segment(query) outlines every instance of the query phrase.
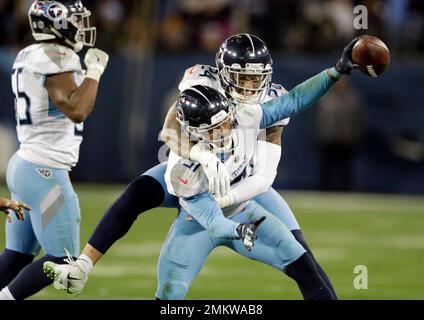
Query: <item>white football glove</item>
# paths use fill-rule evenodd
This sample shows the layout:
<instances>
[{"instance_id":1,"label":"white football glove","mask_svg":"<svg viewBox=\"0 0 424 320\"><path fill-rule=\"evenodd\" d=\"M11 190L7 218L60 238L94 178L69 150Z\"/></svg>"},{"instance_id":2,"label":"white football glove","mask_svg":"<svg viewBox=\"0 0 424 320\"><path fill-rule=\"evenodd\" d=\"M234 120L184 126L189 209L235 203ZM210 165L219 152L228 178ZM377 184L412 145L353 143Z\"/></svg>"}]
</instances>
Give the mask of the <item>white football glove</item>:
<instances>
[{"instance_id":1,"label":"white football glove","mask_svg":"<svg viewBox=\"0 0 424 320\"><path fill-rule=\"evenodd\" d=\"M224 208L235 204L236 203L236 199L234 194L230 189L224 197L217 197L215 198L218 203L218 205L221 207L219 208Z\"/></svg>"},{"instance_id":2,"label":"white football glove","mask_svg":"<svg viewBox=\"0 0 424 320\"><path fill-rule=\"evenodd\" d=\"M224 197L230 189L230 178L224 165L211 150L202 144L198 143L191 148L190 153L190 159L198 162L201 164L207 178L209 182L209 191L217 197Z\"/></svg>"},{"instance_id":3,"label":"white football glove","mask_svg":"<svg viewBox=\"0 0 424 320\"><path fill-rule=\"evenodd\" d=\"M107 53L96 48L90 48L86 53L84 61L87 68L86 78L90 78L99 81L107 65L109 60L109 56Z\"/></svg>"}]
</instances>

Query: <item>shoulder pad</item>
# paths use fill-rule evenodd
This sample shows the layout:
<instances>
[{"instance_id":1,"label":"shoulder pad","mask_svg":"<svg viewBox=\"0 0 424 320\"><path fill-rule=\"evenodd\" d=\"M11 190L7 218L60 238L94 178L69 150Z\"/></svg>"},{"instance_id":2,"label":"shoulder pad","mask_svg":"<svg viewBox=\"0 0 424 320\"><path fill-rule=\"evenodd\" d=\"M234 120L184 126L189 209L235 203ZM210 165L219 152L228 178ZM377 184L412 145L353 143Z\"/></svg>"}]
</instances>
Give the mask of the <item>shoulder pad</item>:
<instances>
[{"instance_id":1,"label":"shoulder pad","mask_svg":"<svg viewBox=\"0 0 424 320\"><path fill-rule=\"evenodd\" d=\"M202 85L214 88L219 88L219 79L218 72L217 68L211 66L198 64L186 70L182 79L178 87L180 91L184 90L195 85Z\"/></svg>"},{"instance_id":2,"label":"shoulder pad","mask_svg":"<svg viewBox=\"0 0 424 320\"><path fill-rule=\"evenodd\" d=\"M36 46L29 52L25 61L25 67L34 73L38 73L46 75L68 72L82 71L80 60L77 54L69 48L60 45L50 44L41 44Z\"/></svg>"},{"instance_id":3,"label":"shoulder pad","mask_svg":"<svg viewBox=\"0 0 424 320\"><path fill-rule=\"evenodd\" d=\"M278 84L272 83L270 87L269 87L267 91L267 95L264 102L266 102L273 99L278 97L288 92L282 85Z\"/></svg>"},{"instance_id":4,"label":"shoulder pad","mask_svg":"<svg viewBox=\"0 0 424 320\"><path fill-rule=\"evenodd\" d=\"M279 121L272 124L273 125L268 126L268 128L274 127L277 126L287 126L289 124L290 118L286 118L284 119Z\"/></svg>"},{"instance_id":5,"label":"shoulder pad","mask_svg":"<svg viewBox=\"0 0 424 320\"><path fill-rule=\"evenodd\" d=\"M278 84L272 83L267 92L267 95L263 102L265 102L269 101L289 92L280 84ZM286 118L270 125L269 127L280 126L287 126L290 120L290 118Z\"/></svg>"}]
</instances>

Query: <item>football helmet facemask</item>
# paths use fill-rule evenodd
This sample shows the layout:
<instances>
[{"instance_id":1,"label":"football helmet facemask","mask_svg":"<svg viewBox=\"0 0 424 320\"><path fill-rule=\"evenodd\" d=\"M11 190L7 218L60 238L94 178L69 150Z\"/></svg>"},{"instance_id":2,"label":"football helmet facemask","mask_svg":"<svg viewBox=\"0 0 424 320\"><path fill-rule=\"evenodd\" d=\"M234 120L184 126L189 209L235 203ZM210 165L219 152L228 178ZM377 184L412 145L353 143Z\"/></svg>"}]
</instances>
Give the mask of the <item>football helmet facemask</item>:
<instances>
[{"instance_id":1,"label":"football helmet facemask","mask_svg":"<svg viewBox=\"0 0 424 320\"><path fill-rule=\"evenodd\" d=\"M237 103L245 103L252 104L259 103L263 97L271 83L272 75L273 71L272 66L272 59L269 51L263 41L257 37L253 35L242 33L230 37L224 41L216 55L216 65L218 69L222 87L223 87L229 97Z\"/></svg>"},{"instance_id":2,"label":"football helmet facemask","mask_svg":"<svg viewBox=\"0 0 424 320\"><path fill-rule=\"evenodd\" d=\"M232 109L229 102L226 97L214 89L201 85L197 85L182 91L178 98L176 105L177 119L185 133L194 137L198 142L207 144L214 153L228 153L234 150L237 144L238 140L233 130L236 126L236 122L234 119Z\"/></svg>"},{"instance_id":3,"label":"football helmet facemask","mask_svg":"<svg viewBox=\"0 0 424 320\"><path fill-rule=\"evenodd\" d=\"M55 39L62 44L71 47L74 51L78 52L85 46L93 47L96 41L96 28L91 26L90 21L91 12L84 6L80 0L75 1L34 1L28 13L29 22L33 37L37 41L46 41Z\"/></svg>"}]
</instances>

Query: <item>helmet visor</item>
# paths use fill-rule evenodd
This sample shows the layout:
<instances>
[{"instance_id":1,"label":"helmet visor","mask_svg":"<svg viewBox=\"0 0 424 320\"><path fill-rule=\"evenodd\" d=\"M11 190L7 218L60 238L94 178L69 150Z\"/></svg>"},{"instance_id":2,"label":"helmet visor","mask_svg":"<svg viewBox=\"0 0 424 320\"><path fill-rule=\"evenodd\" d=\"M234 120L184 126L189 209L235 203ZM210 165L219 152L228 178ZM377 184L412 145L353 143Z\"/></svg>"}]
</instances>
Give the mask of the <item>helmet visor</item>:
<instances>
[{"instance_id":1,"label":"helmet visor","mask_svg":"<svg viewBox=\"0 0 424 320\"><path fill-rule=\"evenodd\" d=\"M233 142L233 134L234 122L232 112L226 114L225 118L220 121L210 125L205 124L198 127L187 126L185 131L194 136L199 142L209 144L212 148L214 152L228 152L232 151L234 143Z\"/></svg>"},{"instance_id":2,"label":"helmet visor","mask_svg":"<svg viewBox=\"0 0 424 320\"><path fill-rule=\"evenodd\" d=\"M228 145L231 144L231 134L232 126L231 121L232 120L228 119L216 127L208 130L207 132L207 136L208 142L214 146L216 148L223 148Z\"/></svg>"},{"instance_id":3,"label":"helmet visor","mask_svg":"<svg viewBox=\"0 0 424 320\"><path fill-rule=\"evenodd\" d=\"M230 89L229 94L238 101L244 103L258 103L264 92L269 86L271 82L272 72L272 68L268 66L264 68L262 64L257 65L253 64L248 64L245 69L237 66L225 66L223 72L223 77Z\"/></svg>"}]
</instances>

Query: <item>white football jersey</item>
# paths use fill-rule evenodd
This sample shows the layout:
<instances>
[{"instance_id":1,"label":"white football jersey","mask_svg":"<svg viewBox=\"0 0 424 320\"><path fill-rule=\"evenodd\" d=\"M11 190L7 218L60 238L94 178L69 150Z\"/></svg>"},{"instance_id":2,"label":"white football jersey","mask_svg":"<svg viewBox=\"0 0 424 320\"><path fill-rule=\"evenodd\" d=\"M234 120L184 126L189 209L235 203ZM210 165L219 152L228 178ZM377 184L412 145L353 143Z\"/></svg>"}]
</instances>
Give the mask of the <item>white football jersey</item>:
<instances>
[{"instance_id":1,"label":"white football jersey","mask_svg":"<svg viewBox=\"0 0 424 320\"><path fill-rule=\"evenodd\" d=\"M50 100L45 85L47 76L68 72L72 72L77 85L81 84L84 78L84 73L78 55L72 50L61 45L41 43L28 46L19 53L13 65L12 82L12 88L15 98L15 108L17 124L17 132L20 145L18 155L27 161L59 169L71 170L78 162L80 145L82 141L83 123L76 125L59 110Z\"/></svg>"},{"instance_id":2,"label":"white football jersey","mask_svg":"<svg viewBox=\"0 0 424 320\"><path fill-rule=\"evenodd\" d=\"M231 156L226 159L224 163L231 180L232 185L235 185L245 178L252 174L253 157L256 151L257 145L255 142L260 131L260 124L262 116L262 110L260 105L252 105L251 108L243 108L236 114L236 118L238 125L236 129L233 129L233 140L236 146ZM208 192L208 181L200 164L180 157L171 150L165 175L165 181L167 185L168 192L179 197L184 197L188 198L204 192ZM236 209L245 204L239 204L223 209L224 215L229 216L238 210Z\"/></svg>"},{"instance_id":3,"label":"white football jersey","mask_svg":"<svg viewBox=\"0 0 424 320\"><path fill-rule=\"evenodd\" d=\"M179 85L179 90L182 91L191 87L195 85L202 85L206 86L211 87L225 95L225 91L223 89L220 82L217 68L207 65L202 65L198 64L186 70L184 75ZM268 90L262 102L266 102L284 94L288 91L281 85L272 83ZM269 127L278 126L285 126L289 124L290 118L286 118L275 123ZM253 106L250 104L245 104L243 108Z\"/></svg>"}]
</instances>

